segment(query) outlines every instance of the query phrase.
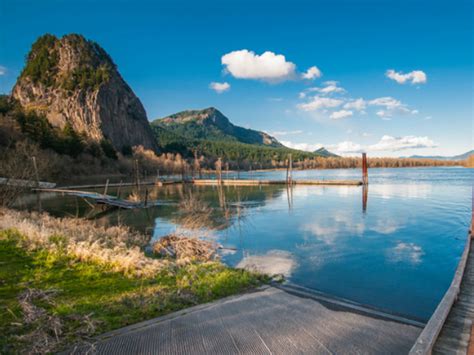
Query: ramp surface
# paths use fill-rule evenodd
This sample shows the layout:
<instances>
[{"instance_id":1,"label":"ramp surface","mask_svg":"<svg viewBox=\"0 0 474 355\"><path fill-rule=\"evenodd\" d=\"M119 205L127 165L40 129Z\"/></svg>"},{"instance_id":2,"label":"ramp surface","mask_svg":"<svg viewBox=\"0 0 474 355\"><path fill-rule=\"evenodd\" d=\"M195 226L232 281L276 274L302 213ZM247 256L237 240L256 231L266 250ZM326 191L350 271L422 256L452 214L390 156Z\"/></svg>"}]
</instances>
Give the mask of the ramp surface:
<instances>
[{"instance_id":1,"label":"ramp surface","mask_svg":"<svg viewBox=\"0 0 474 355\"><path fill-rule=\"evenodd\" d=\"M300 354L407 354L420 332L422 328L382 317L376 317L338 305L298 296L273 287L269 287L259 291L232 297L208 304L195 307L111 332L102 336L95 345L95 351L100 354ZM81 349L80 353L85 353L88 349Z\"/></svg>"}]
</instances>

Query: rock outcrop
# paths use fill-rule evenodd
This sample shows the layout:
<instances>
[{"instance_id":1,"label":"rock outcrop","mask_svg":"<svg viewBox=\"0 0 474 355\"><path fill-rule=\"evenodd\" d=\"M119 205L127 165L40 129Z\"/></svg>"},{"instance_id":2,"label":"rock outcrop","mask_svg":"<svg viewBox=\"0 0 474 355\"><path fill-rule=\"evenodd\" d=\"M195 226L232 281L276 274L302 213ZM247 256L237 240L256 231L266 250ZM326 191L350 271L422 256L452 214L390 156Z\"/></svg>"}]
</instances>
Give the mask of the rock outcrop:
<instances>
[{"instance_id":1,"label":"rock outcrop","mask_svg":"<svg viewBox=\"0 0 474 355\"><path fill-rule=\"evenodd\" d=\"M69 124L76 132L84 134L86 138L94 141L109 140L117 151L129 146L142 145L146 148L157 151L157 145L148 121L143 105L120 75L112 59L97 43L90 41L79 35L71 34L60 38L50 35L44 35L35 42L27 58L26 65L13 89L12 95L25 109L44 114L53 126L62 128Z\"/></svg>"}]
</instances>

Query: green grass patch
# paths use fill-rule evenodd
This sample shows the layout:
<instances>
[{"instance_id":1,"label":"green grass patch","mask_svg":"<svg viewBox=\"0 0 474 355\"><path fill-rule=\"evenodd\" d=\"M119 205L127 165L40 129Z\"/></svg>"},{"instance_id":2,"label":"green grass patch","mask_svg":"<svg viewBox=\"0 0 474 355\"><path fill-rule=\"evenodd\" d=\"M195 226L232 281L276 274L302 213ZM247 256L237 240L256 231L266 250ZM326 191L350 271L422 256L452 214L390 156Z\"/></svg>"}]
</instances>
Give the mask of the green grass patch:
<instances>
[{"instance_id":1,"label":"green grass patch","mask_svg":"<svg viewBox=\"0 0 474 355\"><path fill-rule=\"evenodd\" d=\"M181 267L173 266L151 278L132 278L111 270L107 267L90 262L80 262L59 252L52 252L44 250L26 251L21 245L22 235L12 230L0 231L0 335L0 353L15 353L29 351L35 346L32 342L41 337L34 332L59 340L50 350L54 351L68 346L80 340L111 330L191 306L240 292L267 282L265 277L246 271L229 268L218 262L191 264ZM27 313L19 300L28 290L55 291L50 299L32 299L33 305L44 310L45 314L37 320L28 322L25 318ZM60 332L59 336L47 327L48 322L43 317L54 317L60 321Z\"/></svg>"}]
</instances>

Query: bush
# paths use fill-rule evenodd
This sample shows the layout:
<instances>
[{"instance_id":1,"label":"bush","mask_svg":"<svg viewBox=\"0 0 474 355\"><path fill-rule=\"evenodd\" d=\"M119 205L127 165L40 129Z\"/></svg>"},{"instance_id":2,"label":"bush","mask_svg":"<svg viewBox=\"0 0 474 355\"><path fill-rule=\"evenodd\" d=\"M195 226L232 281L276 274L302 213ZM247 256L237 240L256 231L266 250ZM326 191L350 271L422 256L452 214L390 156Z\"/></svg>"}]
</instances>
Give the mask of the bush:
<instances>
[{"instance_id":1,"label":"bush","mask_svg":"<svg viewBox=\"0 0 474 355\"><path fill-rule=\"evenodd\" d=\"M107 157L111 159L116 160L118 159L117 153L114 148L111 142L107 139L102 139L100 143L101 148L105 155Z\"/></svg>"}]
</instances>

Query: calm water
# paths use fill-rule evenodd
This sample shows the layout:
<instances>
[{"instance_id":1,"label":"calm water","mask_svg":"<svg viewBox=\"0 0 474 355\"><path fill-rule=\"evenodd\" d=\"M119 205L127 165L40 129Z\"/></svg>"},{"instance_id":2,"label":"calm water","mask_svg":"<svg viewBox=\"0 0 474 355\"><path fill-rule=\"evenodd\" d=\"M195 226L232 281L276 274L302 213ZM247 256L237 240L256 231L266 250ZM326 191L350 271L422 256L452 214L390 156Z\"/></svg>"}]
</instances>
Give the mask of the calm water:
<instances>
[{"instance_id":1,"label":"calm water","mask_svg":"<svg viewBox=\"0 0 474 355\"><path fill-rule=\"evenodd\" d=\"M365 207L362 187L341 187L297 186L290 190L283 186L247 187L225 187L220 190L216 187L170 186L152 189L150 198L162 200L166 204L151 209L136 211L116 211L95 215L98 221L105 224L125 223L143 231L151 232L155 239L176 230L189 231L186 221L178 209L177 202L184 196L192 195L211 204L216 211L200 221L211 228L199 230L202 236L215 239L224 246L223 261L233 266L257 266L271 272L284 273L290 282L375 307L425 320L429 318L449 285L463 249L470 221L474 169L454 168L412 168L408 169L369 169L370 182ZM86 204L75 198L49 194L43 196L43 207L56 215L94 215ZM360 170L315 170L294 172L294 179L360 179ZM285 171L242 173L240 177L284 179Z\"/></svg>"}]
</instances>

